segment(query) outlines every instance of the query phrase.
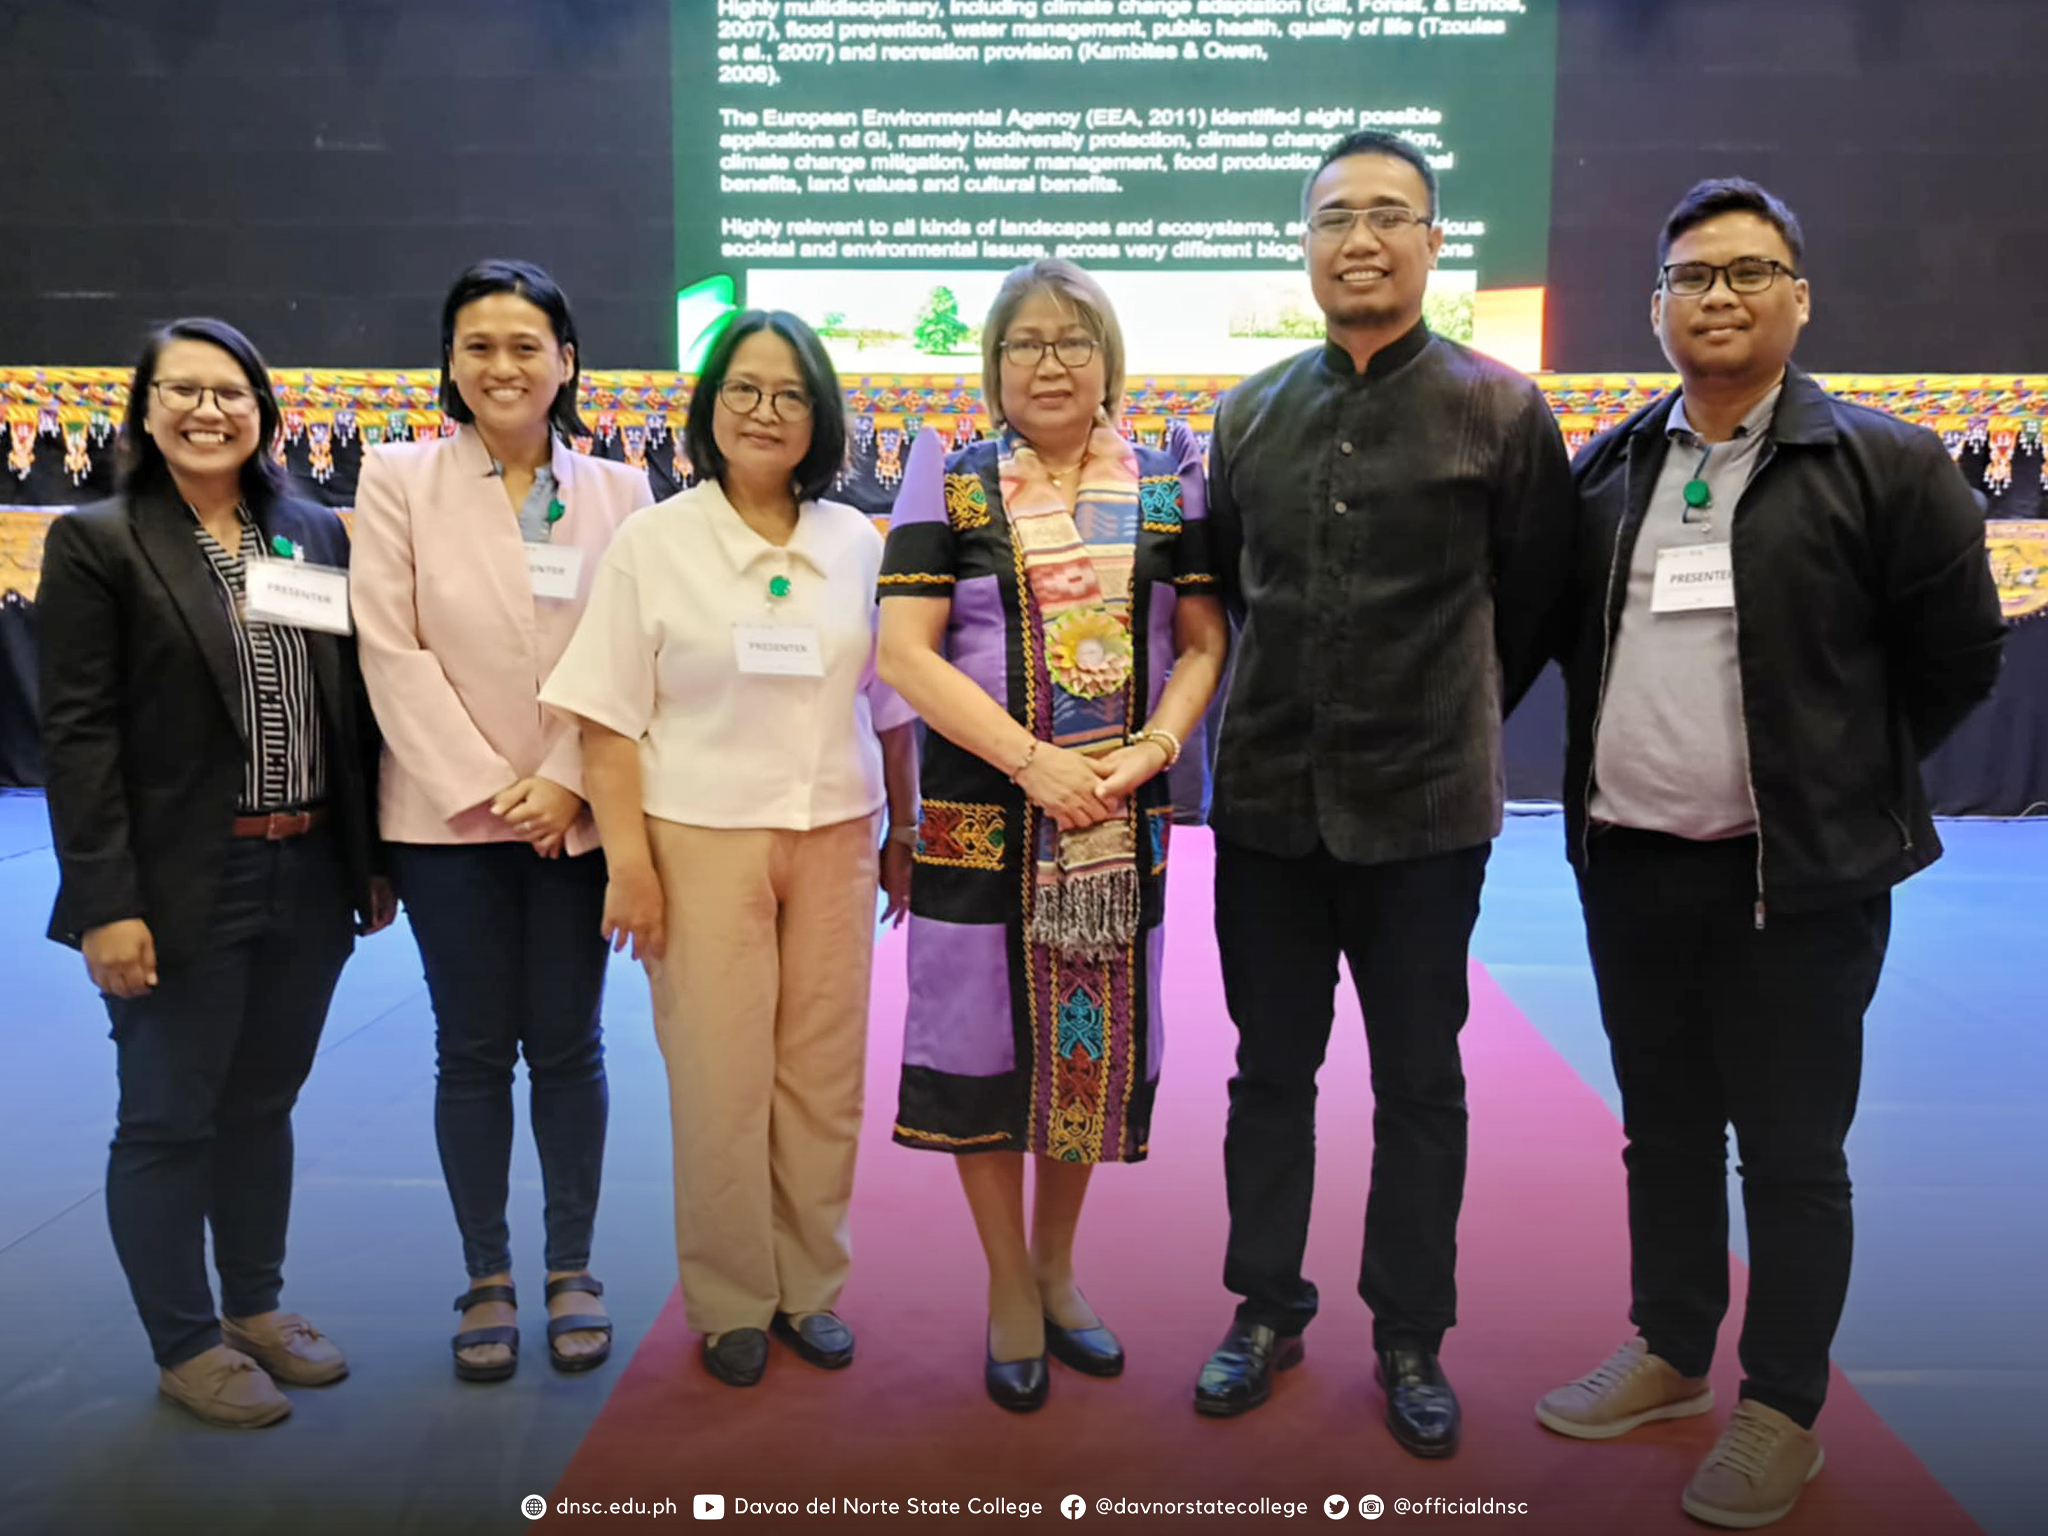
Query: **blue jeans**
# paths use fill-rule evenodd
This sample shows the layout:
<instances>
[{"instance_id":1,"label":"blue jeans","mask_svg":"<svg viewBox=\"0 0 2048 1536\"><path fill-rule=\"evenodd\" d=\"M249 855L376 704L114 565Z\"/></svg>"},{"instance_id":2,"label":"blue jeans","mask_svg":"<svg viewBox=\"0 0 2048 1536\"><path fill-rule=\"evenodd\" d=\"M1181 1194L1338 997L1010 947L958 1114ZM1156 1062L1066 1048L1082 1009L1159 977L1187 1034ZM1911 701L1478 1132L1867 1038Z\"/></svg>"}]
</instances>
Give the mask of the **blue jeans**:
<instances>
[{"instance_id":1,"label":"blue jeans","mask_svg":"<svg viewBox=\"0 0 2048 1536\"><path fill-rule=\"evenodd\" d=\"M479 845L393 844L389 856L420 952L437 1023L436 1136L471 1279L509 1271L512 1261L506 1216L513 1123L514 1064L524 1050L530 1089L530 1117L542 1169L547 1267L576 1272L589 1264L609 1115L599 1009L608 950L599 933L607 874L601 852L543 860L522 842Z\"/></svg>"},{"instance_id":2,"label":"blue jeans","mask_svg":"<svg viewBox=\"0 0 2048 1536\"><path fill-rule=\"evenodd\" d=\"M290 1115L312 1063L335 985L354 944L354 914L343 860L331 832L325 829L284 841L233 840L224 859L204 952L161 971L160 985L140 998L104 998L117 1050L120 1106L107 1171L106 1202L112 1240L158 1364L175 1367L222 1342L204 1256L206 1228L211 1225L223 1313L234 1318L260 1315L279 1306L293 1175L294 1147Z\"/></svg>"}]
</instances>

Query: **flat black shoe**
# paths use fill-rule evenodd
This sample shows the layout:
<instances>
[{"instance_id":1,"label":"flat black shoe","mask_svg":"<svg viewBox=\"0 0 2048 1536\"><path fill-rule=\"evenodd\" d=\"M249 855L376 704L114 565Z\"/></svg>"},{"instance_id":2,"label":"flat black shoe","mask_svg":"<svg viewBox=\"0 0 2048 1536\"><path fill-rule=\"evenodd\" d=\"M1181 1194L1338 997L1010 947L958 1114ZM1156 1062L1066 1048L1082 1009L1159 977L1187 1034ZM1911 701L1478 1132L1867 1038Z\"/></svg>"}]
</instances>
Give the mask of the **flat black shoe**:
<instances>
[{"instance_id":1,"label":"flat black shoe","mask_svg":"<svg viewBox=\"0 0 2048 1536\"><path fill-rule=\"evenodd\" d=\"M1416 1456L1431 1459L1447 1457L1458 1448L1462 1424L1459 1402L1441 1368L1437 1353L1406 1348L1378 1351L1376 1375L1387 1396L1386 1423L1396 1442Z\"/></svg>"},{"instance_id":2,"label":"flat black shoe","mask_svg":"<svg viewBox=\"0 0 2048 1536\"><path fill-rule=\"evenodd\" d=\"M846 1367L853 1359L855 1343L853 1332L841 1319L829 1311L810 1313L793 1320L790 1314L777 1311L771 1323L771 1333L809 1363L823 1369L834 1370Z\"/></svg>"},{"instance_id":3,"label":"flat black shoe","mask_svg":"<svg viewBox=\"0 0 2048 1536\"><path fill-rule=\"evenodd\" d=\"M1197 1411L1210 1416L1236 1416L1262 1404L1270 1397L1273 1373L1295 1367L1306 1357L1300 1334L1280 1335L1268 1326L1238 1321L1233 1326L1201 1370L1193 1400Z\"/></svg>"},{"instance_id":4,"label":"flat black shoe","mask_svg":"<svg viewBox=\"0 0 2048 1536\"><path fill-rule=\"evenodd\" d=\"M1122 1345L1107 1327L1099 1324L1090 1327L1070 1330L1058 1324L1048 1314L1044 1322L1047 1353L1073 1370L1093 1376L1107 1378L1119 1376L1126 1365Z\"/></svg>"},{"instance_id":5,"label":"flat black shoe","mask_svg":"<svg viewBox=\"0 0 2048 1536\"><path fill-rule=\"evenodd\" d=\"M702 1358L709 1372L726 1384L738 1387L748 1387L758 1383L764 1371L768 1354L768 1339L765 1332L757 1328L741 1328L728 1331L718 1336L716 1343L707 1334L702 1347Z\"/></svg>"},{"instance_id":6,"label":"flat black shoe","mask_svg":"<svg viewBox=\"0 0 2048 1536\"><path fill-rule=\"evenodd\" d=\"M463 1331L452 1337L455 1373L459 1379L472 1382L496 1382L510 1379L517 1371L520 1337L516 1326L504 1325ZM499 1302L516 1307L516 1293L514 1287L507 1285L491 1285L472 1288L455 1300L454 1309L460 1312L487 1302ZM490 1344L501 1344L509 1347L509 1358L501 1364L479 1365L465 1361L461 1356L463 1349Z\"/></svg>"},{"instance_id":7,"label":"flat black shoe","mask_svg":"<svg viewBox=\"0 0 2048 1536\"><path fill-rule=\"evenodd\" d=\"M612 1321L602 1314L578 1313L549 1319L547 1330L550 1362L557 1371L575 1373L596 1369L608 1360L611 1350ZM545 1286L545 1298L550 1301L563 1294L586 1294L600 1298L604 1293L603 1284L586 1273L550 1280ZM606 1337L603 1346L595 1352L578 1356L564 1355L555 1348L556 1341L565 1334L579 1331L602 1332Z\"/></svg>"},{"instance_id":8,"label":"flat black shoe","mask_svg":"<svg viewBox=\"0 0 2048 1536\"><path fill-rule=\"evenodd\" d=\"M1046 1357L1042 1355L1021 1361L999 1362L990 1354L985 1369L985 1386L989 1397L999 1406L1011 1412L1024 1413L1037 1410L1046 1403L1049 1387L1049 1374Z\"/></svg>"}]
</instances>

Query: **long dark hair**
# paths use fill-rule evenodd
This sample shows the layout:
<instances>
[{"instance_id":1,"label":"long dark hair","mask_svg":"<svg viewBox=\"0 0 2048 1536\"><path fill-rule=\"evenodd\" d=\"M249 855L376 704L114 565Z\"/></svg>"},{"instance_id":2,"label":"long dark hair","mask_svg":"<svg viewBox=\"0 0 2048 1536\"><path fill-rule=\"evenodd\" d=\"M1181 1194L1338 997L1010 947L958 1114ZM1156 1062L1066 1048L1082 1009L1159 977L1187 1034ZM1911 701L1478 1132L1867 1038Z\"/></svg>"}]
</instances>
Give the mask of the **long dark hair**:
<instances>
[{"instance_id":1,"label":"long dark hair","mask_svg":"<svg viewBox=\"0 0 2048 1536\"><path fill-rule=\"evenodd\" d=\"M714 439L713 418L718 392L726 379L735 351L750 336L764 330L778 335L790 345L812 403L810 447L794 471L798 502L822 498L844 467L848 437L843 393L826 349L814 330L795 314L751 308L733 317L710 351L693 386L685 424L685 450L697 472L723 482L726 462Z\"/></svg>"},{"instance_id":2,"label":"long dark hair","mask_svg":"<svg viewBox=\"0 0 2048 1536\"><path fill-rule=\"evenodd\" d=\"M441 358L440 407L446 418L462 423L473 422L473 414L452 380L450 368L457 315L469 303L493 294L511 293L532 303L546 313L558 345L574 349L571 377L558 391L548 413L552 429L566 441L591 434L578 415L577 400L580 384L581 351L567 297L548 273L533 263L508 259L491 259L478 262L459 275L445 298L441 318Z\"/></svg>"},{"instance_id":3,"label":"long dark hair","mask_svg":"<svg viewBox=\"0 0 2048 1536\"><path fill-rule=\"evenodd\" d=\"M281 416L265 361L251 341L239 329L215 317L188 317L172 321L149 336L131 378L119 443L119 487L125 496L175 487L169 464L144 427L162 350L172 341L187 340L210 344L229 354L240 367L257 400L259 412L258 446L241 468L239 476L244 502L258 518L285 489L285 477L271 455L281 429Z\"/></svg>"}]
</instances>

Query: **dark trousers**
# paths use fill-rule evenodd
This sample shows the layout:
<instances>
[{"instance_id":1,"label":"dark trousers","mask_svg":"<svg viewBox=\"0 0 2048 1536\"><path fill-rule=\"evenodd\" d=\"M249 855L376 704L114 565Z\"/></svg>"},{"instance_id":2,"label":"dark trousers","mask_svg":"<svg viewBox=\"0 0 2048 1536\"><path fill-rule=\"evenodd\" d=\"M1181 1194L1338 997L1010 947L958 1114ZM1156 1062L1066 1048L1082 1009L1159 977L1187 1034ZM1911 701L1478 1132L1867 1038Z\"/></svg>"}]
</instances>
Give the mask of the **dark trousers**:
<instances>
[{"instance_id":1,"label":"dark trousers","mask_svg":"<svg viewBox=\"0 0 2048 1536\"><path fill-rule=\"evenodd\" d=\"M1590 951L1624 1111L1634 1322L1650 1350L1687 1376L1705 1375L1729 1301L1726 1129L1735 1127L1750 1252L1749 1288L1739 1345L1744 1395L1811 1426L1826 1396L1830 1347L1845 1301L1852 1254L1851 1188L1844 1149L1860 1087L1863 1016L1877 985L1891 928L1889 894L1808 913L1773 911L1756 927L1757 843L1753 837L1706 844L1619 828L1595 833L1581 889Z\"/></svg>"},{"instance_id":2,"label":"dark trousers","mask_svg":"<svg viewBox=\"0 0 2048 1536\"><path fill-rule=\"evenodd\" d=\"M1462 1202L1467 1152L1467 1120L1458 1036L1468 1008L1467 952L1490 846L1377 865L1346 865L1322 849L1304 858L1275 857L1217 839L1215 912L1227 1004L1240 1037L1224 1149L1231 1224L1224 1279L1241 1298L1239 1319L1298 1334L1317 1313L1317 1288L1302 1275L1315 1168L1316 1079L1332 1029L1339 954L1349 965L1362 1010L1371 1060L1374 1148L1359 1290L1374 1315L1375 1347L1436 1350L1455 1317L1456 1225Z\"/></svg>"},{"instance_id":3,"label":"dark trousers","mask_svg":"<svg viewBox=\"0 0 2048 1536\"><path fill-rule=\"evenodd\" d=\"M160 966L160 985L137 999L104 998L117 1051L120 1105L107 1171L107 1211L113 1241L158 1364L176 1366L222 1342L206 1268L205 1235L210 1224L224 1315L249 1318L278 1308L293 1176L294 1143L290 1115L313 1060L337 978L354 945L354 917L343 860L331 832L323 828L299 839L229 841L203 953Z\"/></svg>"},{"instance_id":4,"label":"dark trousers","mask_svg":"<svg viewBox=\"0 0 2048 1536\"><path fill-rule=\"evenodd\" d=\"M600 934L607 873L601 852L543 860L522 842L479 845L392 844L393 869L419 949L437 1023L436 1136L471 1279L506 1272L513 1263L506 1214L514 1121L512 1097L515 1064L523 1049L530 1087L530 1117L544 1184L545 1262L550 1270L582 1271L589 1263L609 1113L599 1010L608 950Z\"/></svg>"}]
</instances>

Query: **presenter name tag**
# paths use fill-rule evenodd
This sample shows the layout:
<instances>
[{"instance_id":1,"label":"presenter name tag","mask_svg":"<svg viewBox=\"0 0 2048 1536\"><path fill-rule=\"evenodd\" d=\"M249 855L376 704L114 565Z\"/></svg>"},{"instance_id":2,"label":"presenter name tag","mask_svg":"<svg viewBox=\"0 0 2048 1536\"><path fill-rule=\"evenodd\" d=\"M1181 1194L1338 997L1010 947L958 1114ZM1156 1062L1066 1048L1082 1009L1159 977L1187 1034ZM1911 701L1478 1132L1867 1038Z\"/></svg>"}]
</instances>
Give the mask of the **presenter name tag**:
<instances>
[{"instance_id":1,"label":"presenter name tag","mask_svg":"<svg viewBox=\"0 0 2048 1536\"><path fill-rule=\"evenodd\" d=\"M528 542L524 546L533 593L539 598L574 600L579 593L584 551L576 546Z\"/></svg>"},{"instance_id":2,"label":"presenter name tag","mask_svg":"<svg viewBox=\"0 0 2048 1536\"><path fill-rule=\"evenodd\" d=\"M351 633L348 575L344 570L297 561L265 558L249 560L245 566L244 608L247 619L268 624L306 628L341 635Z\"/></svg>"},{"instance_id":3,"label":"presenter name tag","mask_svg":"<svg viewBox=\"0 0 2048 1536\"><path fill-rule=\"evenodd\" d=\"M733 630L736 664L743 674L821 677L825 674L819 631L813 626L735 625Z\"/></svg>"},{"instance_id":4,"label":"presenter name tag","mask_svg":"<svg viewBox=\"0 0 2048 1536\"><path fill-rule=\"evenodd\" d=\"M1732 610L1735 599L1731 546L1728 542L1668 547L1659 551L1654 572L1652 610L1653 614Z\"/></svg>"}]
</instances>

